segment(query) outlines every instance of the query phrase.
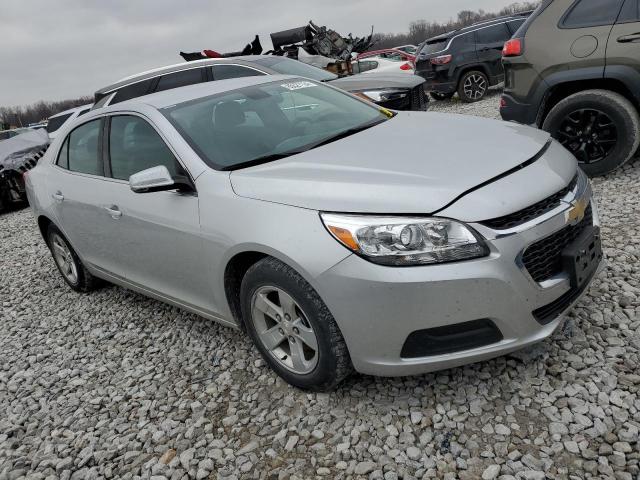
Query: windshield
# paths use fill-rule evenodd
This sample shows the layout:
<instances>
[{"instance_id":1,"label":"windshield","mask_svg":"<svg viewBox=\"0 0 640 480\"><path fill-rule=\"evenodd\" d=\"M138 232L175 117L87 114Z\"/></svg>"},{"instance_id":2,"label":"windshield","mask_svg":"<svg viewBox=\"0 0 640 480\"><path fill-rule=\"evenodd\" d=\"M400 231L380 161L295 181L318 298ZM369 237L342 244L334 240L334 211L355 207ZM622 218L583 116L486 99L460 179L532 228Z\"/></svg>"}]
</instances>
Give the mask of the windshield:
<instances>
[{"instance_id":1,"label":"windshield","mask_svg":"<svg viewBox=\"0 0 640 480\"><path fill-rule=\"evenodd\" d=\"M332 88L304 79L287 79L239 89L182 103L162 109L163 113L207 164L218 170L231 170L269 161L304 151L330 141L372 126L389 118L391 113Z\"/></svg>"},{"instance_id":2,"label":"windshield","mask_svg":"<svg viewBox=\"0 0 640 480\"><path fill-rule=\"evenodd\" d=\"M338 78L337 75L316 67L285 57L274 56L269 58L265 58L253 59L252 61L282 74L298 76L309 78L318 81L329 81Z\"/></svg>"}]
</instances>

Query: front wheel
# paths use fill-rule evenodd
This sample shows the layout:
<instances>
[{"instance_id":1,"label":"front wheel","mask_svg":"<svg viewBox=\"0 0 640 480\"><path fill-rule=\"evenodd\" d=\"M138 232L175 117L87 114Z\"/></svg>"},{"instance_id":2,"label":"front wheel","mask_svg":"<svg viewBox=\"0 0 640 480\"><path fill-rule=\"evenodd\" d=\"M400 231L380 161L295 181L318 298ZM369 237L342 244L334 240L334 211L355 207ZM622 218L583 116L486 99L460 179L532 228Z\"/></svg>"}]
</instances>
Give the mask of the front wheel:
<instances>
[{"instance_id":1,"label":"front wheel","mask_svg":"<svg viewBox=\"0 0 640 480\"><path fill-rule=\"evenodd\" d=\"M477 102L486 96L489 86L489 81L487 75L480 71L469 71L464 74L460 80L458 88L458 93L461 100L467 103Z\"/></svg>"},{"instance_id":2,"label":"front wheel","mask_svg":"<svg viewBox=\"0 0 640 480\"><path fill-rule=\"evenodd\" d=\"M265 258L249 268L242 281L241 289L242 315L247 331L264 359L279 376L294 386L315 391L327 391L332 389L352 372L352 367L346 344L336 322L317 292L292 268L273 258Z\"/></svg>"},{"instance_id":3,"label":"front wheel","mask_svg":"<svg viewBox=\"0 0 640 480\"><path fill-rule=\"evenodd\" d=\"M637 111L631 102L618 93L606 90L588 90L568 96L552 108L543 122L542 129L548 132L566 148L575 155L582 169L591 177L603 175L616 169L629 160L637 150L640 143L640 120Z\"/></svg>"}]
</instances>

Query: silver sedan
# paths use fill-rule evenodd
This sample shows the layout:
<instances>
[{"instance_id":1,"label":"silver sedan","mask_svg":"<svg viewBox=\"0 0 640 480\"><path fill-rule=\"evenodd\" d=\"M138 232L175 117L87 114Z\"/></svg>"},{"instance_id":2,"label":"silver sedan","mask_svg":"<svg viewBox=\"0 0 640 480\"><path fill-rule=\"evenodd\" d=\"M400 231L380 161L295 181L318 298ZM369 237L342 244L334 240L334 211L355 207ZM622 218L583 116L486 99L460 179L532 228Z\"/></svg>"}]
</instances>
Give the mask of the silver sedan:
<instances>
[{"instance_id":1,"label":"silver sedan","mask_svg":"<svg viewBox=\"0 0 640 480\"><path fill-rule=\"evenodd\" d=\"M298 387L319 390L331 389L353 371L385 376L417 374L491 358L544 339L558 329L563 314L587 288L602 262L598 216L587 177L578 170L575 158L542 131L497 121L433 113L388 111L329 86L290 76L240 78L180 88L93 110L64 127L38 166L27 174L28 196L39 227L65 282L76 291L89 291L107 280L247 332L268 364L285 380Z\"/></svg>"}]
</instances>

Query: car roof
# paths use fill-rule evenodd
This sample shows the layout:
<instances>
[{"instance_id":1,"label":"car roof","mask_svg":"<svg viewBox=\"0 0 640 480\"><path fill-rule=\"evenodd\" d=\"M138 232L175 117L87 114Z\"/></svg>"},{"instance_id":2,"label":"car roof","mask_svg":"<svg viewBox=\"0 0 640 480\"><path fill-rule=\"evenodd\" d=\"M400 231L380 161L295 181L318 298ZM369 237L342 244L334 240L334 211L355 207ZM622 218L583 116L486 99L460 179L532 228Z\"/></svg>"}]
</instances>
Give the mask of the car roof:
<instances>
[{"instance_id":1,"label":"car roof","mask_svg":"<svg viewBox=\"0 0 640 480\"><path fill-rule=\"evenodd\" d=\"M246 87L257 85L267 84L280 81L294 79L301 79L301 77L289 75L270 75L268 76L258 76L242 77L202 83L176 88L154 93L118 103L116 105L107 107L104 110L100 109L94 111L98 112L102 111L106 113L115 110L125 110L130 107L141 103L160 109L174 105L218 94L230 92Z\"/></svg>"},{"instance_id":2,"label":"car roof","mask_svg":"<svg viewBox=\"0 0 640 480\"><path fill-rule=\"evenodd\" d=\"M99 95L107 93L129 84L157 77L164 74L219 64L231 63L249 66L254 66L255 60L262 58L273 58L272 56L258 55L242 56L218 58L210 58L186 62L182 62L152 69L123 78L111 84L100 89L95 93ZM260 69L268 73L277 73L267 67L260 65Z\"/></svg>"},{"instance_id":3,"label":"car roof","mask_svg":"<svg viewBox=\"0 0 640 480\"><path fill-rule=\"evenodd\" d=\"M88 104L84 105L63 111L50 116L49 119L56 118L64 115L71 114L75 112L84 109L89 108L94 104Z\"/></svg>"},{"instance_id":4,"label":"car roof","mask_svg":"<svg viewBox=\"0 0 640 480\"><path fill-rule=\"evenodd\" d=\"M518 14L503 16L478 22L463 28L447 32L430 38L426 40L426 43L434 43L448 40L455 36L457 36L475 31L482 28L524 18L525 18L532 12L524 12Z\"/></svg>"}]
</instances>

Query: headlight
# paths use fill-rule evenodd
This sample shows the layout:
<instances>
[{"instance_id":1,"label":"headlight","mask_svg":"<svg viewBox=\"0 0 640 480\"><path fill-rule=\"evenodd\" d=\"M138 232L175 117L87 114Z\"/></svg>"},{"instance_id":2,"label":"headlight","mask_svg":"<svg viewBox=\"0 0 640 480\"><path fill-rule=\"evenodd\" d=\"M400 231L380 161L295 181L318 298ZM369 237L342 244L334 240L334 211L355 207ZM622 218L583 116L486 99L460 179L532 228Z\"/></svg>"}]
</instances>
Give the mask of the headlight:
<instances>
[{"instance_id":1,"label":"headlight","mask_svg":"<svg viewBox=\"0 0 640 480\"><path fill-rule=\"evenodd\" d=\"M409 94L406 90L392 89L380 89L376 90L364 90L355 93L363 98L376 102L379 102L400 99L405 97Z\"/></svg>"},{"instance_id":2,"label":"headlight","mask_svg":"<svg viewBox=\"0 0 640 480\"><path fill-rule=\"evenodd\" d=\"M471 259L488 255L489 249L479 235L463 224L453 220L441 218L389 217L357 215L347 215L322 213L321 218L329 232L342 244L355 253L375 263L392 266L404 266L432 264Z\"/></svg>"}]
</instances>

